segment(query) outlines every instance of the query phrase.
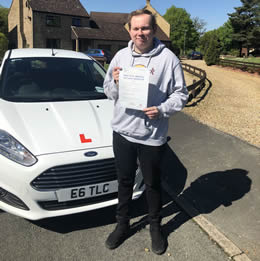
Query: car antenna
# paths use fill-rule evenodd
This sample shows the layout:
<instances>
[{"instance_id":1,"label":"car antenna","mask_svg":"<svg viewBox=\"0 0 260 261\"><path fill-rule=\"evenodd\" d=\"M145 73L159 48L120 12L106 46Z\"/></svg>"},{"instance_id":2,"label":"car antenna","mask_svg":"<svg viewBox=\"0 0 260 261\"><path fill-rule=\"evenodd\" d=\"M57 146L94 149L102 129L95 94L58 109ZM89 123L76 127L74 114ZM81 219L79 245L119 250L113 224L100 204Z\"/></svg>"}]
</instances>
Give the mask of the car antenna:
<instances>
[{"instance_id":1,"label":"car antenna","mask_svg":"<svg viewBox=\"0 0 260 261\"><path fill-rule=\"evenodd\" d=\"M56 56L55 55L53 48L52 49L52 56Z\"/></svg>"}]
</instances>

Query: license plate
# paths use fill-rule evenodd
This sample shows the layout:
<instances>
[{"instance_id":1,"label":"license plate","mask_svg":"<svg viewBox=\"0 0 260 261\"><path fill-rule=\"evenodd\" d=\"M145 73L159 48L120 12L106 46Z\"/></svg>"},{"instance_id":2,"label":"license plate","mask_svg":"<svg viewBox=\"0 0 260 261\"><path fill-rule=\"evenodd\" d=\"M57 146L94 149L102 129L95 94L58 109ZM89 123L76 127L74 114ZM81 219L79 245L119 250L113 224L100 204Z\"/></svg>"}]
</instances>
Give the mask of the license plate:
<instances>
[{"instance_id":1,"label":"license plate","mask_svg":"<svg viewBox=\"0 0 260 261\"><path fill-rule=\"evenodd\" d=\"M63 202L68 201L81 199L99 196L102 195L117 192L118 190L118 182L116 181L109 181L111 182L107 182L85 186L71 188L67 189L63 189L56 191L57 198L59 202Z\"/></svg>"}]
</instances>

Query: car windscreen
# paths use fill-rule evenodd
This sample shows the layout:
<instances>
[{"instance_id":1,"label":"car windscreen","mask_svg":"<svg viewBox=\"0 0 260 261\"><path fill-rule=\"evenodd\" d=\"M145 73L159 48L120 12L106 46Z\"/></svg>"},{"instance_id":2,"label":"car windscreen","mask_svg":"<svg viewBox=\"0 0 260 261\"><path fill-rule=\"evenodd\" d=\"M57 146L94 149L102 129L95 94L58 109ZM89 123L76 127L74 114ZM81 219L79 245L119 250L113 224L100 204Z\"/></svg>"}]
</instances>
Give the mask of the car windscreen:
<instances>
[{"instance_id":1,"label":"car windscreen","mask_svg":"<svg viewBox=\"0 0 260 261\"><path fill-rule=\"evenodd\" d=\"M0 92L1 97L6 100L20 102L58 101L71 100L84 100L105 99L106 97L103 90L103 83L105 75L105 71L99 64L92 60L71 58L65 58L51 57L49 58L41 57L25 58L8 59L5 64L1 77Z\"/></svg>"}]
</instances>

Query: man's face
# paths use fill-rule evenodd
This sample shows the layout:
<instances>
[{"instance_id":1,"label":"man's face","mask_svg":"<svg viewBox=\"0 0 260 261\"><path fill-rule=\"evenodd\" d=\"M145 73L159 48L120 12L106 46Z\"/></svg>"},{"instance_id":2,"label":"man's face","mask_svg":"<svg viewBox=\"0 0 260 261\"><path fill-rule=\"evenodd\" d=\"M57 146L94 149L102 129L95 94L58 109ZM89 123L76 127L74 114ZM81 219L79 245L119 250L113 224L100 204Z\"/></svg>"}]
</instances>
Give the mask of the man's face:
<instances>
[{"instance_id":1,"label":"man's face","mask_svg":"<svg viewBox=\"0 0 260 261\"><path fill-rule=\"evenodd\" d=\"M155 33L151 25L151 16L147 14L143 14L141 15L133 16L131 20L131 27L129 31L130 36L135 45L135 50L141 53L144 53L148 51L152 48L154 35Z\"/></svg>"}]
</instances>

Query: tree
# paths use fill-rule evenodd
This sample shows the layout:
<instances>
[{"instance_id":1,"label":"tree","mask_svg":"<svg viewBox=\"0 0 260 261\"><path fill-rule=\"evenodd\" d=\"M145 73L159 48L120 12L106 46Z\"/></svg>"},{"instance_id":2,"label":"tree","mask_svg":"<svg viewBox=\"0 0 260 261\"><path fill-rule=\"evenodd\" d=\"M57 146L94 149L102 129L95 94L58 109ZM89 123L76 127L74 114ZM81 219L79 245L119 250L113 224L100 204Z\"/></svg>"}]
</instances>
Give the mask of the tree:
<instances>
[{"instance_id":1,"label":"tree","mask_svg":"<svg viewBox=\"0 0 260 261\"><path fill-rule=\"evenodd\" d=\"M227 21L224 25L220 27L216 30L217 36L219 40L220 44L220 51L222 54L226 54L231 50L234 45L233 39L232 38L233 32L233 28L230 21Z\"/></svg>"},{"instance_id":2,"label":"tree","mask_svg":"<svg viewBox=\"0 0 260 261\"><path fill-rule=\"evenodd\" d=\"M204 58L205 61L208 66L213 65L218 63L219 58L219 54L218 41L213 37L211 37L210 41L209 46L206 51Z\"/></svg>"},{"instance_id":3,"label":"tree","mask_svg":"<svg viewBox=\"0 0 260 261\"><path fill-rule=\"evenodd\" d=\"M186 54L186 50L195 49L197 46L199 39L199 34L195 29L194 25L189 15L184 8L177 8L174 6L170 7L172 8L167 9L166 13L164 17L169 23L171 27L170 38L174 49L180 50L182 54Z\"/></svg>"},{"instance_id":4,"label":"tree","mask_svg":"<svg viewBox=\"0 0 260 261\"><path fill-rule=\"evenodd\" d=\"M6 38L8 35L8 14L9 10L8 8L0 7L0 32L5 34Z\"/></svg>"},{"instance_id":5,"label":"tree","mask_svg":"<svg viewBox=\"0 0 260 261\"><path fill-rule=\"evenodd\" d=\"M207 50L209 47L209 45L211 41L211 39L218 39L218 37L217 30L211 30L213 31L209 31L204 34L200 39L199 44L200 51L205 55L207 51Z\"/></svg>"},{"instance_id":6,"label":"tree","mask_svg":"<svg viewBox=\"0 0 260 261\"><path fill-rule=\"evenodd\" d=\"M249 50L250 47L260 47L260 0L239 0L243 3L241 7L236 7L234 13L228 14L230 17L229 19L233 28L233 36L232 36L235 41L239 43L240 51L240 56L241 54L242 47L246 47Z\"/></svg>"},{"instance_id":7,"label":"tree","mask_svg":"<svg viewBox=\"0 0 260 261\"><path fill-rule=\"evenodd\" d=\"M192 18L192 19L195 30L199 33L200 37L206 32L206 28L204 27L207 25L207 21L206 23L203 19L200 19L199 17L196 17Z\"/></svg>"},{"instance_id":8,"label":"tree","mask_svg":"<svg viewBox=\"0 0 260 261\"><path fill-rule=\"evenodd\" d=\"M0 32L0 57L1 59L4 55L4 54L8 48L8 41L6 37L3 33Z\"/></svg>"}]
</instances>

